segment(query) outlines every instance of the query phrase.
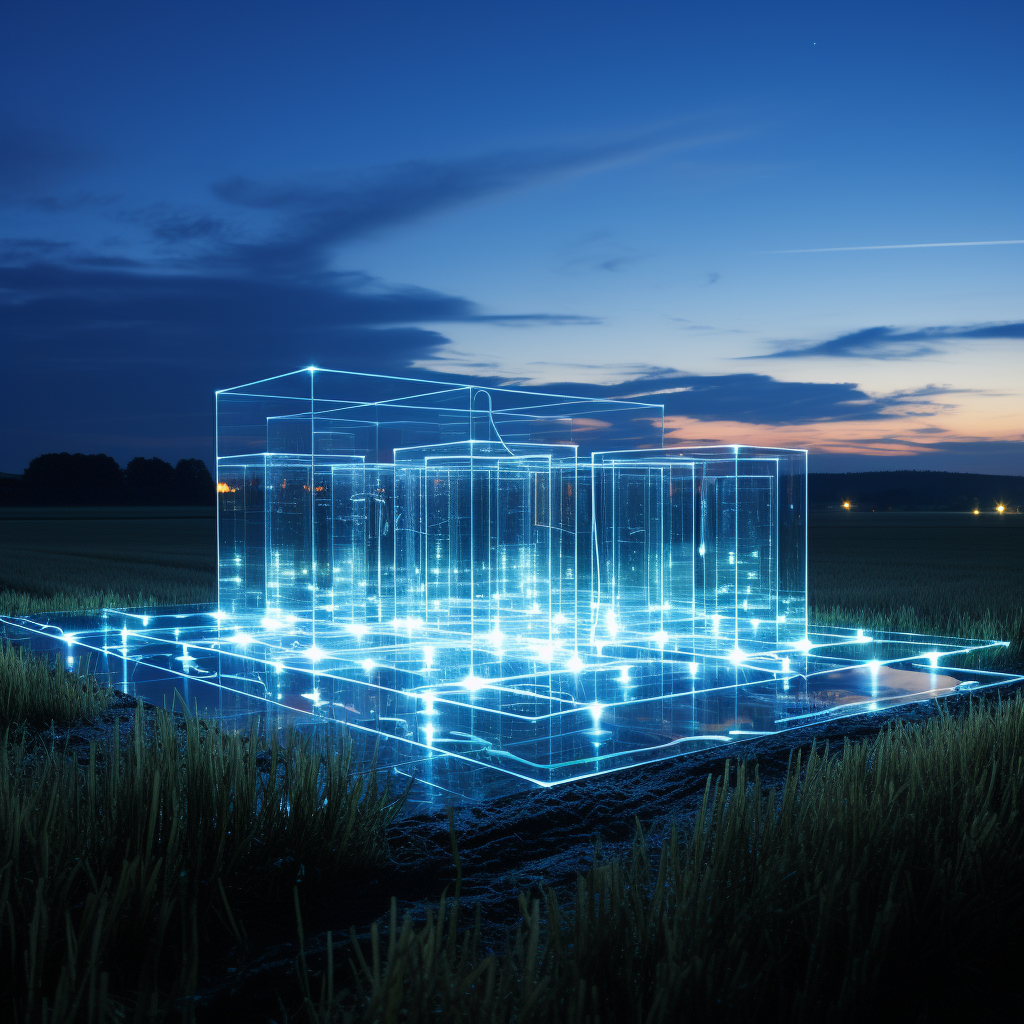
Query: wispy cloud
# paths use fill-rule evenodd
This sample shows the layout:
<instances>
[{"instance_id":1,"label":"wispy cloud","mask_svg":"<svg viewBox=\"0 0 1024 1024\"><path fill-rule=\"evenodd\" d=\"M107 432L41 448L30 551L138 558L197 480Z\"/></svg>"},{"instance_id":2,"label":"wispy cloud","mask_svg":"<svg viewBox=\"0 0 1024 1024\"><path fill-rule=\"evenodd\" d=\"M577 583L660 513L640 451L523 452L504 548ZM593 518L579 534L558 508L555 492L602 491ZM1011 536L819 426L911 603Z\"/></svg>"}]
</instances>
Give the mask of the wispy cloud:
<instances>
[{"instance_id":1,"label":"wispy cloud","mask_svg":"<svg viewBox=\"0 0 1024 1024\"><path fill-rule=\"evenodd\" d=\"M765 254L793 254L866 251L910 249L939 248L990 246L1019 245L1024 244L1024 239L1013 240L964 241L950 242L915 243L859 246L851 246L774 250L769 251Z\"/></svg>"},{"instance_id":2,"label":"wispy cloud","mask_svg":"<svg viewBox=\"0 0 1024 1024\"><path fill-rule=\"evenodd\" d=\"M640 159L662 150L705 145L717 140L685 134L675 125L601 143L504 151L466 159L439 161L408 161L375 168L356 176L333 181L263 183L239 176L214 184L213 193L224 202L237 207L276 214L281 218L277 229L264 238L251 242L240 241L210 249L209 259L221 265L288 274L316 272L323 268L336 247L421 218L568 174L588 172L619 163ZM622 264L611 261L601 269L614 270Z\"/></svg>"},{"instance_id":3,"label":"wispy cloud","mask_svg":"<svg viewBox=\"0 0 1024 1024\"><path fill-rule=\"evenodd\" d=\"M816 343L784 347L765 354L739 357L745 359L812 357L902 359L932 355L947 343L960 340L1024 340L1024 322L1005 322L954 326L950 325L918 328L899 328L888 326L875 326L844 334Z\"/></svg>"},{"instance_id":4,"label":"wispy cloud","mask_svg":"<svg viewBox=\"0 0 1024 1024\"><path fill-rule=\"evenodd\" d=\"M659 370L653 374L643 374L613 384L545 383L544 390L595 397L648 401L663 405L667 416L708 422L719 421L765 425L792 425L822 422L873 421L927 415L943 409L942 396L959 392L933 385L925 388L872 396L854 383L834 382L783 381L763 373L706 375Z\"/></svg>"}]
</instances>

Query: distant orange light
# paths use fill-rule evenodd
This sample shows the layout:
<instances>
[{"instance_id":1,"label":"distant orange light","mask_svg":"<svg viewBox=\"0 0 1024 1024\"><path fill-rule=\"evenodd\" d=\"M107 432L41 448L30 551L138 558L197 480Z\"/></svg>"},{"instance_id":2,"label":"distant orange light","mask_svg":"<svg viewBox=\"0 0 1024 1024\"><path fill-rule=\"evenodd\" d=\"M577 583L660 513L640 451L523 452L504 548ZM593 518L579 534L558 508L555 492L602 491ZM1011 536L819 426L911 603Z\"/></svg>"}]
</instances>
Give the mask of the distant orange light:
<instances>
[{"instance_id":1,"label":"distant orange light","mask_svg":"<svg viewBox=\"0 0 1024 1024\"><path fill-rule=\"evenodd\" d=\"M231 487L225 482L218 482L217 487L218 493L234 493L236 489Z\"/></svg>"},{"instance_id":2,"label":"distant orange light","mask_svg":"<svg viewBox=\"0 0 1024 1024\"><path fill-rule=\"evenodd\" d=\"M1005 506L1001 504L999 505L998 505L996 509L998 513L1002 514L1005 510Z\"/></svg>"},{"instance_id":3,"label":"distant orange light","mask_svg":"<svg viewBox=\"0 0 1024 1024\"><path fill-rule=\"evenodd\" d=\"M846 502L843 502L843 508L846 509L850 509L852 504L848 501L844 501Z\"/></svg>"},{"instance_id":4,"label":"distant orange light","mask_svg":"<svg viewBox=\"0 0 1024 1024\"><path fill-rule=\"evenodd\" d=\"M973 510L973 512L974 515L979 515L980 513L981 512L977 509Z\"/></svg>"}]
</instances>

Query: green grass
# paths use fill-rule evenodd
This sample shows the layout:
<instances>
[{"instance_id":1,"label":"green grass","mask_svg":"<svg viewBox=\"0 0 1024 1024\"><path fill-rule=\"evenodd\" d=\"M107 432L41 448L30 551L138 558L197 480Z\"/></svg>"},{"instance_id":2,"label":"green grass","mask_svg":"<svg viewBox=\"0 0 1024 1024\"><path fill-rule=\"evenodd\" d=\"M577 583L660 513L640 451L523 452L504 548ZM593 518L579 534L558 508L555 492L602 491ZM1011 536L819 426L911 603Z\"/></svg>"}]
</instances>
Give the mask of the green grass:
<instances>
[{"instance_id":1,"label":"green grass","mask_svg":"<svg viewBox=\"0 0 1024 1024\"><path fill-rule=\"evenodd\" d=\"M216 600L215 525L212 515L196 510L186 519L187 510L57 509L40 510L6 509L0 519L0 614L14 615L96 608L204 603Z\"/></svg>"},{"instance_id":2,"label":"green grass","mask_svg":"<svg viewBox=\"0 0 1024 1024\"><path fill-rule=\"evenodd\" d=\"M423 922L392 920L368 950L355 947L319 977L301 956L292 1016L312 1021L615 1021L849 1019L885 1006L891 1015L937 1017L956 1004L965 1016L1012 964L1004 957L1023 921L1024 704L1011 704L977 707L964 720L942 716L923 728L893 727L876 740L794 766L782 791L768 794L745 770L710 785L704 809L682 839L639 836L630 857L597 864L581 877L574 897L549 892L523 895L506 956L489 956L457 898L438 903ZM157 1018L180 1013L211 950L244 941L265 894L289 887L301 865L337 886L386 859L385 829L394 815L394 799L354 777L345 748L292 734L283 742L224 735L193 719L183 724L163 712L135 721L129 742L100 744L87 765L32 738L30 729L97 717L103 696L87 678L0 651L0 730L10 723L0 765L0 1013L31 1021ZM816 621L1014 641L1011 657L1024 661L1024 516L978 522L968 516L812 516L809 596ZM55 509L45 522L0 515L0 613L213 600L213 521Z\"/></svg>"},{"instance_id":3,"label":"green grass","mask_svg":"<svg viewBox=\"0 0 1024 1024\"><path fill-rule=\"evenodd\" d=\"M955 1011L972 1018L999 997L1016 994L1016 945L1024 918L1024 831L1019 814L1024 800L1024 699L977 707L960 720L944 714L923 726L893 725L872 742L846 745L838 758L821 749L793 763L781 791L765 791L756 772L743 768L708 783L702 808L683 840L675 830L659 845L638 830L631 857L599 863L580 877L573 898L550 891L520 896L521 917L503 957L484 953L479 927L461 928L458 900L441 900L419 925L392 912L383 940L375 926L368 950L352 938L347 957L315 977L302 953L297 968L306 1000L295 1017L310 1022L541 1022L808 1021L866 1019L945 1019Z\"/></svg>"},{"instance_id":4,"label":"green grass","mask_svg":"<svg viewBox=\"0 0 1024 1024\"><path fill-rule=\"evenodd\" d=\"M195 718L139 709L124 743L115 728L104 743L92 746L87 765L24 734L16 741L6 734L0 747L0 1014L25 1022L101 1021L109 1019L164 1019L196 990L201 962L211 949L245 941L245 922L258 922L265 899L306 872L341 883L387 860L386 829L401 806L401 798L378 786L376 773L355 774L350 746L337 736L288 734L284 738L225 734Z\"/></svg>"}]
</instances>

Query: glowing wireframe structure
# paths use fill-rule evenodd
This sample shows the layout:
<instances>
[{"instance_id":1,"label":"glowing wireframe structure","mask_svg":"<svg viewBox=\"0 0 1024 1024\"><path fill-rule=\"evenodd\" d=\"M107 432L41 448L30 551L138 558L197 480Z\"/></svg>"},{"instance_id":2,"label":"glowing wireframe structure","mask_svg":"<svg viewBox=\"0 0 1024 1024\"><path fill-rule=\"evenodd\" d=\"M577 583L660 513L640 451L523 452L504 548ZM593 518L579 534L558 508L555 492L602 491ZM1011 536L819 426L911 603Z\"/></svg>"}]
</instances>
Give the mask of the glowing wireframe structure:
<instances>
[{"instance_id":1,"label":"glowing wireframe structure","mask_svg":"<svg viewBox=\"0 0 1024 1024\"><path fill-rule=\"evenodd\" d=\"M275 668L278 701L296 686L318 712L438 754L454 755L545 783L670 755L689 745L778 730L785 722L832 712L840 701L824 699L807 675L882 662L864 658L864 632L809 635L807 619L807 453L799 450L745 447L665 447L661 405L312 369L217 392L219 601L224 646ZM861 682L865 707L886 700L870 670Z\"/></svg>"},{"instance_id":2,"label":"glowing wireframe structure","mask_svg":"<svg viewBox=\"0 0 1024 1024\"><path fill-rule=\"evenodd\" d=\"M17 642L81 659L127 692L159 702L175 692L217 717L242 721L256 709L271 721L342 723L370 741L360 756L422 781L425 789L481 799L516 781L548 785L842 716L1021 678L982 669L972 655L999 643L816 626L807 621L807 454L785 448L666 446L659 404L310 369L217 392L218 608L175 608L0 618L0 627Z\"/></svg>"}]
</instances>

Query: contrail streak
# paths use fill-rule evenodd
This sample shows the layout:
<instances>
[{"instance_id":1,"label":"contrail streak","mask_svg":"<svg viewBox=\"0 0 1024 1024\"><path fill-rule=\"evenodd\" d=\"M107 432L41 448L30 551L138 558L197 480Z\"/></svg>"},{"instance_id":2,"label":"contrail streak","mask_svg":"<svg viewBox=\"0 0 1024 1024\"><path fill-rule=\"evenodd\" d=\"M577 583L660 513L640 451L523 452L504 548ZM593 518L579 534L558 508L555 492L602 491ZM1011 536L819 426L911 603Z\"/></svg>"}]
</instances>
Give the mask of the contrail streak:
<instances>
[{"instance_id":1,"label":"contrail streak","mask_svg":"<svg viewBox=\"0 0 1024 1024\"><path fill-rule=\"evenodd\" d=\"M1012 240L980 241L901 244L815 248L770 251L766 254L787 254L885 250L926 248L943 247L959 247L1013 245L1024 244L1024 239Z\"/></svg>"}]
</instances>

